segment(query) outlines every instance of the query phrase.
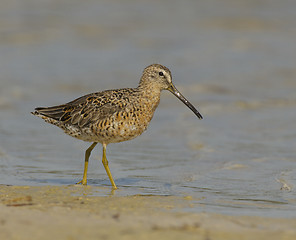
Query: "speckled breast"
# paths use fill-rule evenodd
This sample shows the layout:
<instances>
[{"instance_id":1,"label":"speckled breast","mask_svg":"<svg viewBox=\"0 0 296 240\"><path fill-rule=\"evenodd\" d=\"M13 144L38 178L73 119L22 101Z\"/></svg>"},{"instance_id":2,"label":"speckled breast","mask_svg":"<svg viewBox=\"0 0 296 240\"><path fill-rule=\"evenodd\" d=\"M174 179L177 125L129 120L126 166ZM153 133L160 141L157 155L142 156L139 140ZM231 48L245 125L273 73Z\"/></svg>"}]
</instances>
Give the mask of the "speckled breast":
<instances>
[{"instance_id":1,"label":"speckled breast","mask_svg":"<svg viewBox=\"0 0 296 240\"><path fill-rule=\"evenodd\" d=\"M125 109L125 111L117 112L113 114L110 118L100 121L94 126L94 129L98 138L98 142L110 143L114 143L133 139L143 133L147 128L153 116L153 112L149 109L135 108L129 109Z\"/></svg>"}]
</instances>

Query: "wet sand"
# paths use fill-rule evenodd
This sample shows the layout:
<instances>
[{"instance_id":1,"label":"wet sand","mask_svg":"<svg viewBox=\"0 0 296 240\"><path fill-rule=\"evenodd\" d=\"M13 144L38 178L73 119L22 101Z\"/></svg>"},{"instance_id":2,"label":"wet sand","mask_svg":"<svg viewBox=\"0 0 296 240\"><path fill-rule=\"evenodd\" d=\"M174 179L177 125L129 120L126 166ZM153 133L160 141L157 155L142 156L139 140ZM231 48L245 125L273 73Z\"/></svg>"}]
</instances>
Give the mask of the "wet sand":
<instances>
[{"instance_id":1,"label":"wet sand","mask_svg":"<svg viewBox=\"0 0 296 240\"><path fill-rule=\"evenodd\" d=\"M267 218L250 216L233 216L205 213L192 213L188 211L196 200L189 196L184 197L166 196L144 196L139 195L123 197L116 196L116 192L110 192L110 196L103 197L93 196L94 192L100 190L96 187L70 186L44 186L40 187L22 186L2 186L0 188L1 197L0 202L0 239L118 239L219 239L292 239L296 239L296 219Z\"/></svg>"}]
</instances>

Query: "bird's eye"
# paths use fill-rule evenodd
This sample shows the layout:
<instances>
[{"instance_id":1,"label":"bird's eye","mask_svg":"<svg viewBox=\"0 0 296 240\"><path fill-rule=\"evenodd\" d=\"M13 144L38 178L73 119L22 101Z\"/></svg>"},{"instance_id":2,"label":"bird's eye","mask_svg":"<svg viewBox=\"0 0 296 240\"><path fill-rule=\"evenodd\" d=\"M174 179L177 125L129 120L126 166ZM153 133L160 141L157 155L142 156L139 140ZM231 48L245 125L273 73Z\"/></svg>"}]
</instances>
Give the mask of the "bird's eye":
<instances>
[{"instance_id":1,"label":"bird's eye","mask_svg":"<svg viewBox=\"0 0 296 240\"><path fill-rule=\"evenodd\" d=\"M159 72L159 76L164 76L164 73L163 72Z\"/></svg>"}]
</instances>

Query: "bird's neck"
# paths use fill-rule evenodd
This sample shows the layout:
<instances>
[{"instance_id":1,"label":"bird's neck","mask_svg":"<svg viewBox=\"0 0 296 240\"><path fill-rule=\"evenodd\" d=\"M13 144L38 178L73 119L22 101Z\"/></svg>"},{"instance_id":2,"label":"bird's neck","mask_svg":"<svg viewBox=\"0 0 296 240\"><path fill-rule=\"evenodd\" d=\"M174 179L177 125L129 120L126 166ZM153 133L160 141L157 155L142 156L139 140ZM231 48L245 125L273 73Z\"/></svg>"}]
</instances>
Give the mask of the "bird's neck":
<instances>
[{"instance_id":1,"label":"bird's neck","mask_svg":"<svg viewBox=\"0 0 296 240\"><path fill-rule=\"evenodd\" d=\"M141 95L141 100L144 101L145 105L150 105L150 106L153 110L154 111L158 105L160 100L161 89L159 87L152 84L143 84L143 83L139 85L137 89L138 90L140 95Z\"/></svg>"},{"instance_id":2,"label":"bird's neck","mask_svg":"<svg viewBox=\"0 0 296 240\"><path fill-rule=\"evenodd\" d=\"M151 98L154 97L154 96L159 98L160 96L161 91L160 87L156 84L151 84L151 82L140 82L139 86L137 88L140 93L143 97L147 97Z\"/></svg>"}]
</instances>

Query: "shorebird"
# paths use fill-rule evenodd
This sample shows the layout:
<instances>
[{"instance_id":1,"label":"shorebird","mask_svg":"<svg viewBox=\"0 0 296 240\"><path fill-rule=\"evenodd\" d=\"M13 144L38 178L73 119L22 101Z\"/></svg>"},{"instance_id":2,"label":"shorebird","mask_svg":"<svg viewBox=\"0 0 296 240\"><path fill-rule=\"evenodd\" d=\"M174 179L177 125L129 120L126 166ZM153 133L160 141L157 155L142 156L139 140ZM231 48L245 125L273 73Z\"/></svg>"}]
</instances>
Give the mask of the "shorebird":
<instances>
[{"instance_id":1,"label":"shorebird","mask_svg":"<svg viewBox=\"0 0 296 240\"><path fill-rule=\"evenodd\" d=\"M103 91L89 94L78 98L65 104L49 107L37 107L32 114L42 118L48 123L55 125L64 130L66 134L81 140L92 142L91 146L85 151L85 160L83 178L77 184L87 185L87 177L88 163L91 152L97 143L101 143L103 147L103 151L102 162L113 188L117 188L110 171L106 155L106 146L111 143L116 143L133 139L143 133L147 128L160 101L160 95L162 90L168 90L178 98L189 108L190 108L199 119L203 118L196 108L176 89L172 82L172 76L170 70L166 67L159 64L152 64L144 69L141 79L137 88L127 88Z\"/></svg>"}]
</instances>

